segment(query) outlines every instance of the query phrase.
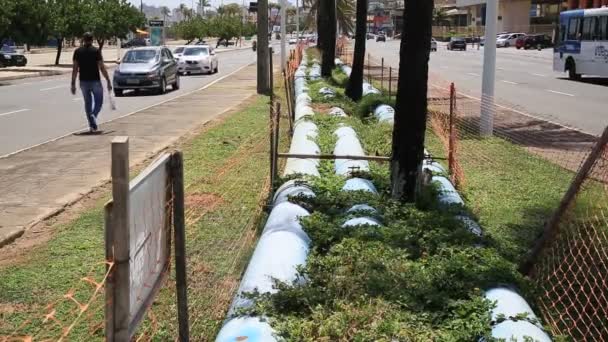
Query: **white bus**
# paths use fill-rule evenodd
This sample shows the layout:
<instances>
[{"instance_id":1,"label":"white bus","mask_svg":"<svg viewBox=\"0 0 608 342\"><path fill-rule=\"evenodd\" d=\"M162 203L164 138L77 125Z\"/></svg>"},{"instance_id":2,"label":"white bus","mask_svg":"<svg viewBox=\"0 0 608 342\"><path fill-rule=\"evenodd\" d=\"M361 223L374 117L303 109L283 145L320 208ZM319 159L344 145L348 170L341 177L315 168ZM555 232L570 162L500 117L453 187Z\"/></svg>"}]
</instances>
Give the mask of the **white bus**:
<instances>
[{"instance_id":1,"label":"white bus","mask_svg":"<svg viewBox=\"0 0 608 342\"><path fill-rule=\"evenodd\" d=\"M556 37L556 43L554 49L554 60L553 67L554 71L567 72L570 79L579 79L583 75L590 75L602 77L608 77L608 7L603 8L565 11L560 14L560 21Z\"/></svg>"}]
</instances>

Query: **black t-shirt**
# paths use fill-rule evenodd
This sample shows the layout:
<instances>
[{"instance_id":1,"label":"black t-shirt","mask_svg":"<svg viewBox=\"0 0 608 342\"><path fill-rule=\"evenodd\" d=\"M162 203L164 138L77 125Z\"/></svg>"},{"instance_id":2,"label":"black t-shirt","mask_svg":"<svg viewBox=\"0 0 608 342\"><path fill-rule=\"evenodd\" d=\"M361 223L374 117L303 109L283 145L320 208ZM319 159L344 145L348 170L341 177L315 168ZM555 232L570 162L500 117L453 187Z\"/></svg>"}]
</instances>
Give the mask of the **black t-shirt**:
<instances>
[{"instance_id":1,"label":"black t-shirt","mask_svg":"<svg viewBox=\"0 0 608 342\"><path fill-rule=\"evenodd\" d=\"M81 81L99 81L100 79L99 69L98 62L102 60L102 55L99 49L95 47L91 46L84 46L75 50L73 57L74 61L78 62L79 68L79 77Z\"/></svg>"}]
</instances>

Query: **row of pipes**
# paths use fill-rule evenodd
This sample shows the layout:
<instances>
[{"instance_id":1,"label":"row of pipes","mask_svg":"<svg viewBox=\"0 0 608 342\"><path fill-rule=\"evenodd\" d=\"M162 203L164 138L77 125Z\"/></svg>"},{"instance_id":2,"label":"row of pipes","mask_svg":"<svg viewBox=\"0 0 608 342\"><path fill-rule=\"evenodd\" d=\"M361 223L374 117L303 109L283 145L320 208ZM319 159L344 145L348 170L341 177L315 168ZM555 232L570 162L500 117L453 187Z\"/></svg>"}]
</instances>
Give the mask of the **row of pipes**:
<instances>
[{"instance_id":1,"label":"row of pipes","mask_svg":"<svg viewBox=\"0 0 608 342\"><path fill-rule=\"evenodd\" d=\"M238 310L251 306L253 302L242 294L248 293L275 293L274 280L291 284L297 280L297 267L305 265L310 247L310 240L300 224L300 218L310 215L307 210L287 200L292 196L315 196L309 185L302 179L292 179L278 188L273 199L273 207L228 313L228 317L216 339L219 342L250 341L276 341L273 331L264 317L237 316ZM493 323L491 336L508 340L524 341L525 337L541 342L552 341L543 329L530 306L515 290L509 287L497 287L485 291L485 297L497 304L491 313ZM314 141L318 135L318 127L309 118L314 115L306 77L308 60L305 54L295 74L294 87L296 100L294 130L289 153L319 155L321 149ZM433 160L424 160L423 171L431 173L431 180L437 184L440 191L439 202L446 207L457 205L464 207L464 202L448 178L443 167ZM340 155L365 156L365 152L353 127L341 126L334 133L337 139L333 154ZM381 226L376 216L377 210L365 203L359 203L347 210L355 216L343 224L344 228L365 225ZM319 159L300 159L288 158L283 176L299 175L316 177L320 175L318 169ZM350 177L353 171L369 171L369 162L362 160L352 160L336 159L334 166L335 174ZM377 194L377 190L370 180L353 177L346 180L343 191L365 191ZM380 105L374 109L373 114L381 122L393 123L395 110L387 105ZM478 224L463 211L456 217L464 222L472 233L481 235L482 231ZM320 66L315 59L307 76L312 80L320 79ZM368 83L364 87L364 96L381 92ZM338 116L347 116L343 109L334 106L328 114ZM337 58L336 63L349 76L351 69ZM516 319L526 313L527 320Z\"/></svg>"}]
</instances>

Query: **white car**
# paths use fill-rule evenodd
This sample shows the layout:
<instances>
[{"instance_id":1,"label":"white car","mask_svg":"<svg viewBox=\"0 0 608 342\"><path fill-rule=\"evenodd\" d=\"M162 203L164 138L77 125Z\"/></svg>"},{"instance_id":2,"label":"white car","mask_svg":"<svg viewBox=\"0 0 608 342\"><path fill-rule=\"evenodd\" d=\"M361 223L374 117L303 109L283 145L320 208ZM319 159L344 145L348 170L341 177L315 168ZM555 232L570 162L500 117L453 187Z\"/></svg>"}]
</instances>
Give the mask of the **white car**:
<instances>
[{"instance_id":1,"label":"white car","mask_svg":"<svg viewBox=\"0 0 608 342\"><path fill-rule=\"evenodd\" d=\"M497 47L506 47L515 46L516 44L517 39L525 35L524 33L510 33L506 34L502 34L497 37Z\"/></svg>"},{"instance_id":2,"label":"white car","mask_svg":"<svg viewBox=\"0 0 608 342\"><path fill-rule=\"evenodd\" d=\"M289 44L292 45L296 44L298 43L298 39L296 38L290 38L288 41Z\"/></svg>"},{"instance_id":3,"label":"white car","mask_svg":"<svg viewBox=\"0 0 608 342\"><path fill-rule=\"evenodd\" d=\"M186 45L181 45L175 47L172 52L174 57L178 59L182 56L185 49L186 48L190 46Z\"/></svg>"},{"instance_id":4,"label":"white car","mask_svg":"<svg viewBox=\"0 0 608 342\"><path fill-rule=\"evenodd\" d=\"M437 41L433 38L431 38L431 51L437 51Z\"/></svg>"},{"instance_id":5,"label":"white car","mask_svg":"<svg viewBox=\"0 0 608 342\"><path fill-rule=\"evenodd\" d=\"M218 64L218 59L215 51L211 46L205 45L199 45L195 46L190 46L185 48L182 55L179 60L178 65L178 72L181 74L208 73L217 73L219 69Z\"/></svg>"}]
</instances>

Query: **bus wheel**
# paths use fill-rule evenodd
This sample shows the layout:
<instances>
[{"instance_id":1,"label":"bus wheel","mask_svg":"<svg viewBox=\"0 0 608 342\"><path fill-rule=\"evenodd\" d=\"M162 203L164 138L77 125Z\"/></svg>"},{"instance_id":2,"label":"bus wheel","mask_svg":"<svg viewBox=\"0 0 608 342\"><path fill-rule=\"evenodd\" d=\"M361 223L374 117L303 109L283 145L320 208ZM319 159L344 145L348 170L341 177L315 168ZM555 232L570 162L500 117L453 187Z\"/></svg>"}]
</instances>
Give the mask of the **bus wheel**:
<instances>
[{"instance_id":1,"label":"bus wheel","mask_svg":"<svg viewBox=\"0 0 608 342\"><path fill-rule=\"evenodd\" d=\"M576 73L576 66L574 61L570 60L568 64L567 63L567 67L569 79L574 80L579 80L581 77L581 75Z\"/></svg>"}]
</instances>

